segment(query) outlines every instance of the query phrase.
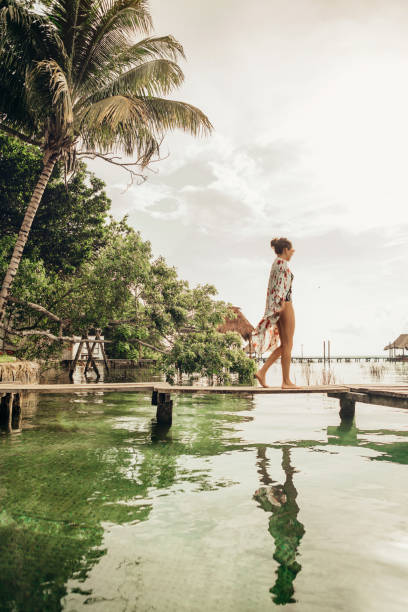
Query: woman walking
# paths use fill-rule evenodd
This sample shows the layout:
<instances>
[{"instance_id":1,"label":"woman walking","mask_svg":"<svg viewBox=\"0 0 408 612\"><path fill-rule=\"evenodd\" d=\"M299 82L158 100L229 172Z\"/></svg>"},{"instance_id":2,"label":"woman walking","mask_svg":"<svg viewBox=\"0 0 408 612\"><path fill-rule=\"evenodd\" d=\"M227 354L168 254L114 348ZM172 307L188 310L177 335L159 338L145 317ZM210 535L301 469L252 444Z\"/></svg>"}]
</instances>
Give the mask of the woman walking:
<instances>
[{"instance_id":1,"label":"woman walking","mask_svg":"<svg viewBox=\"0 0 408 612\"><path fill-rule=\"evenodd\" d=\"M258 357L261 358L263 353L271 350L272 352L265 363L255 375L262 386L267 387L265 380L266 374L271 365L280 357L282 369L282 389L297 388L290 380L290 372L291 355L295 325L294 311L291 297L293 276L289 269L288 264L294 252L291 242L286 238L276 238L271 241L271 245L277 256L272 265L268 286L265 312L264 316L253 333L252 345ZM280 338L280 346L277 345Z\"/></svg>"}]
</instances>

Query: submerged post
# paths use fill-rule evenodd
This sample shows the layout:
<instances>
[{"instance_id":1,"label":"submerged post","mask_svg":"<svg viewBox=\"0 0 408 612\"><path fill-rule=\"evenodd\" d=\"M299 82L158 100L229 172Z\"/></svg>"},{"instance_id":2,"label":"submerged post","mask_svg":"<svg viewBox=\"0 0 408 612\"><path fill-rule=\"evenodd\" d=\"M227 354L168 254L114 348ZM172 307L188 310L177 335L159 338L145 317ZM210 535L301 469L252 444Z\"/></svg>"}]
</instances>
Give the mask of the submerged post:
<instances>
[{"instance_id":1,"label":"submerged post","mask_svg":"<svg viewBox=\"0 0 408 612\"><path fill-rule=\"evenodd\" d=\"M7 402L6 407L7 405L7 424L8 432L12 432L12 415L13 409L14 393L9 393L7 398Z\"/></svg>"},{"instance_id":2,"label":"submerged post","mask_svg":"<svg viewBox=\"0 0 408 612\"><path fill-rule=\"evenodd\" d=\"M153 391L152 396L152 404L157 406L156 416L157 424L159 425L172 426L172 414L173 402L170 393L166 393L155 391Z\"/></svg>"},{"instance_id":3,"label":"submerged post","mask_svg":"<svg viewBox=\"0 0 408 612\"><path fill-rule=\"evenodd\" d=\"M347 392L328 392L327 395L329 397L333 397L339 399L340 403L340 410L339 414L341 419L349 419L354 417L355 413L355 404L356 398L351 396L351 394Z\"/></svg>"},{"instance_id":4,"label":"submerged post","mask_svg":"<svg viewBox=\"0 0 408 612\"><path fill-rule=\"evenodd\" d=\"M341 419L346 418L346 419L353 418L355 414L355 401L344 396L340 396L340 410L339 414Z\"/></svg>"},{"instance_id":5,"label":"submerged post","mask_svg":"<svg viewBox=\"0 0 408 612\"><path fill-rule=\"evenodd\" d=\"M21 392L7 392L0 395L0 427L6 430L9 433L21 431L22 410L21 412Z\"/></svg>"}]
</instances>

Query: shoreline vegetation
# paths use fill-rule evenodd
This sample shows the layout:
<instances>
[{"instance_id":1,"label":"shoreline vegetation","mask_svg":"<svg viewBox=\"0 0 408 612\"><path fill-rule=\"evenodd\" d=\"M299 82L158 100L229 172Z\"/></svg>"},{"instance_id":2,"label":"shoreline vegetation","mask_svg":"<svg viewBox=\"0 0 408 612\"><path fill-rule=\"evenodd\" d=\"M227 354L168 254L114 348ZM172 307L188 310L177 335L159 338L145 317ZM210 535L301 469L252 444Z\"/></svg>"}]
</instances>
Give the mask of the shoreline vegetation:
<instances>
[{"instance_id":1,"label":"shoreline vegetation","mask_svg":"<svg viewBox=\"0 0 408 612\"><path fill-rule=\"evenodd\" d=\"M12 345L18 358L47 360L61 355L62 348L76 337L103 331L109 358L155 358L170 382L183 373L214 377L226 384L235 373L244 384L252 380L255 365L244 353L240 336L233 332L221 334L217 328L234 315L231 306L216 298L216 287L202 284L192 289L164 259L152 253L151 245L123 219L117 220L110 216L110 202L104 191L104 183L87 170L84 160L98 158L122 168L136 184L146 180L151 163L161 161L160 148L166 133L177 128L195 137L211 134L213 127L208 117L197 106L169 98L185 80L179 61L185 59L183 47L172 35L155 35L147 1L98 3L98 11L80 10L65 0L29 5L13 0L5 0L0 16L0 268L3 282L0 293L0 349Z\"/></svg>"},{"instance_id":2,"label":"shoreline vegetation","mask_svg":"<svg viewBox=\"0 0 408 612\"><path fill-rule=\"evenodd\" d=\"M232 374L238 374L241 383L250 383L255 366L241 348L242 338L235 332L219 333L218 327L236 315L228 304L216 298L217 290L209 284L191 288L163 258L154 256L149 242L143 240L140 234L128 225L126 217L119 221L110 216L110 202L104 191L105 184L86 169L82 162L75 175L65 184L62 165L57 163L53 177L45 191L41 209L34 220L29 241L14 281L6 320L11 323L15 333L8 336L7 343L15 349L17 359L57 359L66 344L51 338L48 334L58 337L60 321L65 321L64 335L82 335L101 327L105 338L108 358L129 359L156 358L159 368L171 383L183 373L214 377L221 383L230 382ZM42 154L34 148L0 132L0 193L0 272L4 274L24 211L26 196L35 180ZM33 310L32 305L40 305L41 309ZM156 347L157 351L137 341ZM14 177L13 184L8 179L9 175ZM45 335L31 334L34 330Z\"/></svg>"},{"instance_id":3,"label":"shoreline vegetation","mask_svg":"<svg viewBox=\"0 0 408 612\"><path fill-rule=\"evenodd\" d=\"M3 363L11 363L16 361L16 357L10 355L4 354L0 354L0 364Z\"/></svg>"}]
</instances>

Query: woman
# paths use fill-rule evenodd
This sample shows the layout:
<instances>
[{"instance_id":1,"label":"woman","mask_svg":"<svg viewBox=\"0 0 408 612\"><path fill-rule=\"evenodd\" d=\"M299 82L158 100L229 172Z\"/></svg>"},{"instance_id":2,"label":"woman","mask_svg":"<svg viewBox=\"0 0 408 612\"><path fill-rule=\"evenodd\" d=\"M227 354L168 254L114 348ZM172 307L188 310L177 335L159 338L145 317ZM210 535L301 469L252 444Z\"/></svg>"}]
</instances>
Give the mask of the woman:
<instances>
[{"instance_id":1,"label":"woman","mask_svg":"<svg viewBox=\"0 0 408 612\"><path fill-rule=\"evenodd\" d=\"M289 374L295 324L294 312L291 297L293 275L289 269L288 264L294 252L291 242L286 238L276 238L271 241L271 245L277 256L272 265L268 286L265 313L253 334L252 345L259 359L265 351L273 350L271 354L260 370L254 375L263 387L267 387L265 380L266 373L272 364L281 356L282 374L282 389L298 388L290 379ZM279 338L281 345L277 347Z\"/></svg>"}]
</instances>

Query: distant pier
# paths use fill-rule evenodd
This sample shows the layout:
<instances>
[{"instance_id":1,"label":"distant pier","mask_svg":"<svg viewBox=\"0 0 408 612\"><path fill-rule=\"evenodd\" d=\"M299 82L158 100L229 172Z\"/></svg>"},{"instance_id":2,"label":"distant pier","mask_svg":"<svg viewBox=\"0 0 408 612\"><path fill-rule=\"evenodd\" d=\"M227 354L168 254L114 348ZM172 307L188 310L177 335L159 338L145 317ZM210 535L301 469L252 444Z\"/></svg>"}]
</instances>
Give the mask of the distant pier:
<instances>
[{"instance_id":1,"label":"distant pier","mask_svg":"<svg viewBox=\"0 0 408 612\"><path fill-rule=\"evenodd\" d=\"M329 356L331 357L319 355L321 356L291 356L292 363L313 363L336 362L385 362L408 361L408 358L404 358L400 356L396 357L367 355L359 356Z\"/></svg>"}]
</instances>

